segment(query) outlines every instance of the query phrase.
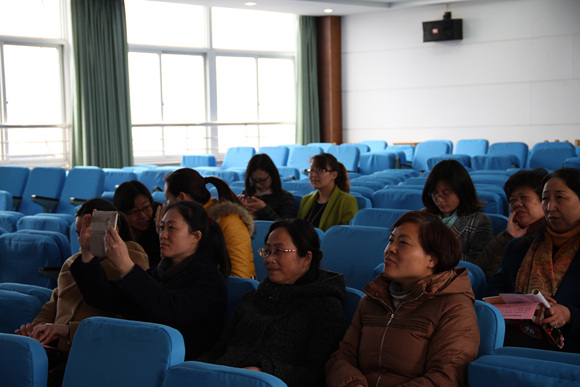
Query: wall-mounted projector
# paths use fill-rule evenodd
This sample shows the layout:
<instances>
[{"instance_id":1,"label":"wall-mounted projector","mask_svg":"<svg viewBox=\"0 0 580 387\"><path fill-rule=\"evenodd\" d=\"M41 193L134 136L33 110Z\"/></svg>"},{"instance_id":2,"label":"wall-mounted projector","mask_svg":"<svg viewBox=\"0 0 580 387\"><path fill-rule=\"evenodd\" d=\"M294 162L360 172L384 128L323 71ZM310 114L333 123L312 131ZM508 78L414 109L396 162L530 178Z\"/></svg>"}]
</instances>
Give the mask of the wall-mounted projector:
<instances>
[{"instance_id":1,"label":"wall-mounted projector","mask_svg":"<svg viewBox=\"0 0 580 387\"><path fill-rule=\"evenodd\" d=\"M443 19L444 20L436 21L423 22L423 41L426 42L444 41L453 40L459 40L463 39L462 30L462 19L451 19L451 12L445 12Z\"/></svg>"}]
</instances>

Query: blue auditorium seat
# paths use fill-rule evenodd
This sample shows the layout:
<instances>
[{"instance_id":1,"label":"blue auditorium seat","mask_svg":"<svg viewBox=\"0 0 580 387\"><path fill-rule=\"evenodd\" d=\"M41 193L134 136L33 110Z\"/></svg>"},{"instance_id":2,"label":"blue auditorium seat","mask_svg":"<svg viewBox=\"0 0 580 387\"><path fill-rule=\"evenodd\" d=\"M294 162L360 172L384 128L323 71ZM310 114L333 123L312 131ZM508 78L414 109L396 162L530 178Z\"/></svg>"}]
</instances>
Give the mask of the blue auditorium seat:
<instances>
[{"instance_id":1,"label":"blue auditorium seat","mask_svg":"<svg viewBox=\"0 0 580 387\"><path fill-rule=\"evenodd\" d=\"M4 282L0 284L0 289L3 290L17 292L23 294L35 296L39 301L41 305L43 305L50 300L53 290L44 287L32 285L15 283Z\"/></svg>"},{"instance_id":2,"label":"blue auditorium seat","mask_svg":"<svg viewBox=\"0 0 580 387\"><path fill-rule=\"evenodd\" d=\"M506 175L492 174L477 174L475 175L470 175L472 180L474 184L489 184L496 185L500 187L503 187L505 183L510 177Z\"/></svg>"},{"instance_id":3,"label":"blue auditorium seat","mask_svg":"<svg viewBox=\"0 0 580 387\"><path fill-rule=\"evenodd\" d=\"M6 193L6 201L0 205L0 210L7 211L11 211L15 208L17 208L22 198L23 194L30 172L29 167L4 165L5 166L0 166L0 191L3 197Z\"/></svg>"},{"instance_id":4,"label":"blue auditorium seat","mask_svg":"<svg viewBox=\"0 0 580 387\"><path fill-rule=\"evenodd\" d=\"M256 272L256 276L257 280L261 282L267 277L267 273L265 268L263 264L263 257L259 256L258 249L263 248L265 244L264 240L271 225L274 221L265 221L255 220L254 223L254 233L252 236L251 245L252 243L252 250L254 257L254 264Z\"/></svg>"},{"instance_id":5,"label":"blue auditorium seat","mask_svg":"<svg viewBox=\"0 0 580 387\"><path fill-rule=\"evenodd\" d=\"M427 176L421 176L423 175L416 177L411 177L405 180L400 184L402 185L412 185L424 187L427 179Z\"/></svg>"},{"instance_id":6,"label":"blue auditorium seat","mask_svg":"<svg viewBox=\"0 0 580 387\"><path fill-rule=\"evenodd\" d=\"M375 152L365 153L360 155L359 164L359 172L363 175L369 175L375 172L394 168L396 155L393 153L386 151L381 151L379 152Z\"/></svg>"},{"instance_id":7,"label":"blue auditorium seat","mask_svg":"<svg viewBox=\"0 0 580 387\"><path fill-rule=\"evenodd\" d=\"M537 143L532 147L531 151L533 152L540 149L569 149L574 151L575 153L576 149L575 147L572 143L568 142L546 142L548 141L544 142Z\"/></svg>"},{"instance_id":8,"label":"blue auditorium seat","mask_svg":"<svg viewBox=\"0 0 580 387\"><path fill-rule=\"evenodd\" d=\"M369 140L365 141L361 141L360 143L368 146L370 151L371 152L384 151L387 147L387 142L382 140Z\"/></svg>"},{"instance_id":9,"label":"blue auditorium seat","mask_svg":"<svg viewBox=\"0 0 580 387\"><path fill-rule=\"evenodd\" d=\"M4 387L44 387L47 385L48 367L48 359L44 348L41 343L34 339L28 337L11 334L0 334L0 384Z\"/></svg>"},{"instance_id":10,"label":"blue auditorium seat","mask_svg":"<svg viewBox=\"0 0 580 387\"><path fill-rule=\"evenodd\" d=\"M359 149L361 154L363 153L367 153L371 151L369 146L365 144L359 143L357 143L352 144L348 144L356 147Z\"/></svg>"},{"instance_id":11,"label":"blue auditorium seat","mask_svg":"<svg viewBox=\"0 0 580 387\"><path fill-rule=\"evenodd\" d=\"M422 190L408 189L409 190L386 188L373 193L373 208L389 208L411 210L421 210L424 206L422 200Z\"/></svg>"},{"instance_id":12,"label":"blue auditorium seat","mask_svg":"<svg viewBox=\"0 0 580 387\"><path fill-rule=\"evenodd\" d=\"M573 168L580 169L580 157L572 157L574 158L569 158L565 160L565 168Z\"/></svg>"},{"instance_id":13,"label":"blue auditorium seat","mask_svg":"<svg viewBox=\"0 0 580 387\"><path fill-rule=\"evenodd\" d=\"M354 193L358 193L367 198L371 200L372 200L372 196L375 191L372 189L368 187L351 185L350 190L351 194Z\"/></svg>"},{"instance_id":14,"label":"blue auditorium seat","mask_svg":"<svg viewBox=\"0 0 580 387\"><path fill-rule=\"evenodd\" d=\"M32 322L39 312L43 304L42 305L36 296L9 290L0 289L0 319L0 333L12 333L23 325ZM2 375L0 375L0 381L2 381Z\"/></svg>"},{"instance_id":15,"label":"blue auditorium seat","mask_svg":"<svg viewBox=\"0 0 580 387\"><path fill-rule=\"evenodd\" d=\"M483 208L483 212L487 214L493 214L504 215L505 213L504 201L500 195L494 192L487 191L481 190L476 191L480 201L480 202L485 203L485 207Z\"/></svg>"},{"instance_id":16,"label":"blue auditorium seat","mask_svg":"<svg viewBox=\"0 0 580 387\"><path fill-rule=\"evenodd\" d=\"M55 241L50 237L42 235L34 235L22 233L8 233L0 236L0 282L11 282L43 286L49 288L55 288L56 282L47 278L40 277L38 274L38 267L52 267L61 266L61 253L59 248Z\"/></svg>"},{"instance_id":17,"label":"blue auditorium seat","mask_svg":"<svg viewBox=\"0 0 580 387\"><path fill-rule=\"evenodd\" d=\"M412 168L418 171L422 171L429 170L427 162L429 158L443 155L450 154L452 150L447 140L429 140L424 142L420 143L416 146L415 152L412 164Z\"/></svg>"},{"instance_id":18,"label":"blue auditorium seat","mask_svg":"<svg viewBox=\"0 0 580 387\"><path fill-rule=\"evenodd\" d=\"M351 192L351 195L356 199L357 203L358 209L372 208L372 201L362 195L355 192Z\"/></svg>"},{"instance_id":19,"label":"blue auditorium seat","mask_svg":"<svg viewBox=\"0 0 580 387\"><path fill-rule=\"evenodd\" d=\"M449 154L440 156L430 157L427 161L427 166L429 170L433 169L438 163L444 160L456 160L465 167L468 171L471 167L471 157L467 155L461 154Z\"/></svg>"},{"instance_id":20,"label":"blue auditorium seat","mask_svg":"<svg viewBox=\"0 0 580 387\"><path fill-rule=\"evenodd\" d=\"M353 288L347 287L346 288L345 300L343 306L345 315L345 319L347 326L351 326L350 325L358 307L359 302L365 294L361 291Z\"/></svg>"},{"instance_id":21,"label":"blue auditorium seat","mask_svg":"<svg viewBox=\"0 0 580 387\"><path fill-rule=\"evenodd\" d=\"M304 195L308 194L315 190L308 179L302 179L304 180L288 181L283 181L282 184L282 188L285 190L290 191L301 192L303 196Z\"/></svg>"},{"instance_id":22,"label":"blue auditorium seat","mask_svg":"<svg viewBox=\"0 0 580 387\"><path fill-rule=\"evenodd\" d=\"M466 261L460 261L457 266L467 268L472 288L474 294L476 299L481 299L487 285L487 279L482 269L478 266L470 262Z\"/></svg>"},{"instance_id":23,"label":"blue auditorium seat","mask_svg":"<svg viewBox=\"0 0 580 387\"><path fill-rule=\"evenodd\" d=\"M413 162L416 148L414 145L389 145L387 148L388 151L403 151L405 154L407 162L411 163Z\"/></svg>"},{"instance_id":24,"label":"blue auditorium seat","mask_svg":"<svg viewBox=\"0 0 580 387\"><path fill-rule=\"evenodd\" d=\"M243 296L247 291L251 290L255 290L258 288L259 282L255 280L247 278L235 277L231 276L227 278L228 298L228 305L225 316L224 322L224 328L227 323L235 310L239 304ZM255 266L260 263L255 262Z\"/></svg>"},{"instance_id":25,"label":"blue auditorium seat","mask_svg":"<svg viewBox=\"0 0 580 387\"><path fill-rule=\"evenodd\" d=\"M102 197L112 202L117 185L118 186L122 183L138 179L137 174L131 171L115 168L103 168L105 175Z\"/></svg>"},{"instance_id":26,"label":"blue auditorium seat","mask_svg":"<svg viewBox=\"0 0 580 387\"><path fill-rule=\"evenodd\" d=\"M260 147L258 153L267 154L271 158L273 162L277 167L286 166L288 161L289 153L289 148L282 146L275 147Z\"/></svg>"},{"instance_id":27,"label":"blue auditorium seat","mask_svg":"<svg viewBox=\"0 0 580 387\"><path fill-rule=\"evenodd\" d=\"M518 156L511 154L495 154L491 155L484 155L474 156L472 159L472 170L507 170L508 168L512 168L516 166L519 166L520 162Z\"/></svg>"},{"instance_id":28,"label":"blue auditorium seat","mask_svg":"<svg viewBox=\"0 0 580 387\"><path fill-rule=\"evenodd\" d=\"M46 216L49 215L55 215L53 214L46 214L40 214L29 216L24 216L19 219L17 223L17 230L39 230L57 232L67 236L69 233L70 222L73 217L67 218L56 216Z\"/></svg>"},{"instance_id":29,"label":"blue auditorium seat","mask_svg":"<svg viewBox=\"0 0 580 387\"><path fill-rule=\"evenodd\" d=\"M533 149L529 157L527 166L529 169L540 168L544 168L551 171L563 168L566 161L568 159L576 157L576 152L572 145L568 143L554 143L557 144L569 144L571 147L554 147Z\"/></svg>"},{"instance_id":30,"label":"blue auditorium seat","mask_svg":"<svg viewBox=\"0 0 580 387\"><path fill-rule=\"evenodd\" d=\"M82 321L75 335L64 376L63 387L72 387L76 386L91 387L103 386L112 387L138 386L143 387L161 387L168 368L184 361L185 351L183 337L176 329L159 324L101 317L92 317Z\"/></svg>"},{"instance_id":31,"label":"blue auditorium seat","mask_svg":"<svg viewBox=\"0 0 580 387\"><path fill-rule=\"evenodd\" d=\"M182 157L181 166L190 168L194 169L200 167L213 167L217 166L217 161L214 155L210 154L199 154L195 155L183 155Z\"/></svg>"},{"instance_id":32,"label":"blue auditorium seat","mask_svg":"<svg viewBox=\"0 0 580 387\"><path fill-rule=\"evenodd\" d=\"M528 153L529 150L528 145L522 142L504 142L500 143L495 143L490 146L487 153L489 155L513 155L517 156L519 160L518 167L522 168L526 167L527 163Z\"/></svg>"},{"instance_id":33,"label":"blue auditorium seat","mask_svg":"<svg viewBox=\"0 0 580 387\"><path fill-rule=\"evenodd\" d=\"M58 247L60 251L61 255L61 262L64 263L71 255L71 246L68 238L69 232L68 228L66 234L60 232L54 231L50 231L42 229L41 230L29 229L24 229L22 230L18 230L17 233L21 233L33 235L40 235L47 236L54 240Z\"/></svg>"},{"instance_id":34,"label":"blue auditorium seat","mask_svg":"<svg viewBox=\"0 0 580 387\"><path fill-rule=\"evenodd\" d=\"M346 285L355 289L362 290L367 283L372 280L371 274L373 269L379 263L383 261L383 252L388 243L391 231L384 228L360 226L345 226L342 225L329 228L326 232L322 241L321 249L324 253L324 268L336 272L343 273L345 277Z\"/></svg>"},{"instance_id":35,"label":"blue auditorium seat","mask_svg":"<svg viewBox=\"0 0 580 387\"><path fill-rule=\"evenodd\" d=\"M180 387L193 385L207 387L224 387L228 386L243 387L287 387L287 385L278 378L265 372L258 372L241 368L237 368L218 365L200 362L189 361L174 366L168 369L167 374L163 383L163 387ZM194 385L191 381L195 381Z\"/></svg>"},{"instance_id":36,"label":"blue auditorium seat","mask_svg":"<svg viewBox=\"0 0 580 387\"><path fill-rule=\"evenodd\" d=\"M488 140L482 139L464 139L457 142L455 146L454 154L469 155L467 156L473 157L479 155L486 155L489 145Z\"/></svg>"},{"instance_id":37,"label":"blue auditorium seat","mask_svg":"<svg viewBox=\"0 0 580 387\"><path fill-rule=\"evenodd\" d=\"M479 357L491 354L499 348L503 347L503 345L505 334L505 320L497 308L490 304L480 300L476 300L474 305L480 332L480 342L477 357Z\"/></svg>"},{"instance_id":38,"label":"blue auditorium seat","mask_svg":"<svg viewBox=\"0 0 580 387\"><path fill-rule=\"evenodd\" d=\"M306 144L306 146L317 147L319 147L323 152L328 153L329 148L333 146L335 144L328 142L315 142L317 143L312 143Z\"/></svg>"},{"instance_id":39,"label":"blue auditorium seat","mask_svg":"<svg viewBox=\"0 0 580 387\"><path fill-rule=\"evenodd\" d=\"M509 219L507 216L496 214L486 213L486 214L490 219L492 222L493 231L494 235L495 236L502 232L506 230Z\"/></svg>"},{"instance_id":40,"label":"blue auditorium seat","mask_svg":"<svg viewBox=\"0 0 580 387\"><path fill-rule=\"evenodd\" d=\"M150 192L154 192L158 187L162 191L164 190L165 184L164 178L175 170L180 167L175 168L161 168L145 170L141 172L138 178L139 181L148 188Z\"/></svg>"},{"instance_id":41,"label":"blue auditorium seat","mask_svg":"<svg viewBox=\"0 0 580 387\"><path fill-rule=\"evenodd\" d=\"M243 172L239 171L229 170L221 170L217 169L215 170L203 169L199 168L197 169L201 176L205 177L209 177L211 176L219 178L229 184L235 181L243 180L242 174L245 175L245 168L243 168Z\"/></svg>"},{"instance_id":42,"label":"blue auditorium seat","mask_svg":"<svg viewBox=\"0 0 580 387\"><path fill-rule=\"evenodd\" d=\"M359 161L361 154L360 150L355 146L351 144L343 144L339 145L333 145L328 148L327 153L332 154L338 161L344 165L347 171L354 172L358 172L359 168Z\"/></svg>"},{"instance_id":43,"label":"blue auditorium seat","mask_svg":"<svg viewBox=\"0 0 580 387\"><path fill-rule=\"evenodd\" d=\"M366 208L364 209L360 209L355 215L351 222L351 225L360 226L382 227L391 229L393 224L405 213L409 211L402 209L374 208Z\"/></svg>"},{"instance_id":44,"label":"blue auditorium seat","mask_svg":"<svg viewBox=\"0 0 580 387\"><path fill-rule=\"evenodd\" d=\"M351 187L356 186L360 187L364 187L372 189L373 191L377 191L382 189L385 187L385 183L375 179L366 179L363 177L355 179L354 179L350 181L351 185Z\"/></svg>"},{"instance_id":45,"label":"blue auditorium seat","mask_svg":"<svg viewBox=\"0 0 580 387\"><path fill-rule=\"evenodd\" d=\"M307 179L308 175L302 171L305 170L310 169L310 159L318 154L322 153L322 148L315 146L305 146L303 147L295 147L290 150L289 159L288 157L287 167L299 169L298 170L300 173L300 179Z\"/></svg>"}]
</instances>

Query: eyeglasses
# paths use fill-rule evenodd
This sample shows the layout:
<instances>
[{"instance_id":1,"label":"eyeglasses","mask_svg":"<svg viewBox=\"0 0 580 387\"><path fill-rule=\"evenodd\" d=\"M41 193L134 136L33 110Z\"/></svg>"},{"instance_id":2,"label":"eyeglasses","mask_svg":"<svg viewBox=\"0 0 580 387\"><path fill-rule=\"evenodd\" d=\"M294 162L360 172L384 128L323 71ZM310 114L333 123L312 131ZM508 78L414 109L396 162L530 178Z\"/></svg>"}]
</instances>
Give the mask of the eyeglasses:
<instances>
[{"instance_id":1,"label":"eyeglasses","mask_svg":"<svg viewBox=\"0 0 580 387\"><path fill-rule=\"evenodd\" d=\"M292 252L296 252L299 250L289 250L281 249L279 248L272 251L264 248L259 248L258 251L259 255L263 257L263 258L267 258L271 255L273 255L275 259L280 259L285 253Z\"/></svg>"},{"instance_id":2,"label":"eyeglasses","mask_svg":"<svg viewBox=\"0 0 580 387\"><path fill-rule=\"evenodd\" d=\"M454 195L454 192L449 190L447 190L440 193L436 192L431 192L430 195L433 200L436 200L436 198L444 199L444 200L450 197L450 196Z\"/></svg>"},{"instance_id":3,"label":"eyeglasses","mask_svg":"<svg viewBox=\"0 0 580 387\"><path fill-rule=\"evenodd\" d=\"M145 206L140 209L135 209L130 211L126 213L126 216L130 218L136 218L140 215L141 211L144 215L148 215L151 211L152 213L152 205L150 204Z\"/></svg>"},{"instance_id":4,"label":"eyeglasses","mask_svg":"<svg viewBox=\"0 0 580 387\"><path fill-rule=\"evenodd\" d=\"M308 169L304 171L308 174L314 174L318 175L322 174L326 172L333 172L333 170L321 169Z\"/></svg>"},{"instance_id":5,"label":"eyeglasses","mask_svg":"<svg viewBox=\"0 0 580 387\"><path fill-rule=\"evenodd\" d=\"M259 178L253 179L255 178L250 178L250 182L255 185L259 185L267 183L266 182L270 177L270 175L269 175L265 178Z\"/></svg>"}]
</instances>

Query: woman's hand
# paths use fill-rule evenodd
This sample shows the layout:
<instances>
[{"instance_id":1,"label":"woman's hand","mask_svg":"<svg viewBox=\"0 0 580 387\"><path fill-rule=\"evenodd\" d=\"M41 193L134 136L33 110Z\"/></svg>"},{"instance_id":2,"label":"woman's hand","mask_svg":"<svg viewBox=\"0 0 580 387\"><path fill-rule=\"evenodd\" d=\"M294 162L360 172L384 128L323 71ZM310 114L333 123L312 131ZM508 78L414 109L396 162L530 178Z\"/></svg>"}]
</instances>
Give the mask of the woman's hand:
<instances>
[{"instance_id":1,"label":"woman's hand","mask_svg":"<svg viewBox=\"0 0 580 387\"><path fill-rule=\"evenodd\" d=\"M58 324L44 324L46 325L37 326L29 337L36 339L41 343L46 345L56 339L66 337L69 335L70 328L68 325Z\"/></svg>"},{"instance_id":2,"label":"woman's hand","mask_svg":"<svg viewBox=\"0 0 580 387\"><path fill-rule=\"evenodd\" d=\"M30 323L29 323L25 325L21 325L20 329L16 329L15 331L15 335L16 334L24 336L29 336L32 334L33 330Z\"/></svg>"},{"instance_id":3,"label":"woman's hand","mask_svg":"<svg viewBox=\"0 0 580 387\"><path fill-rule=\"evenodd\" d=\"M253 370L253 371L257 371L261 372L261 368L255 367L244 367L244 369Z\"/></svg>"},{"instance_id":4,"label":"woman's hand","mask_svg":"<svg viewBox=\"0 0 580 387\"><path fill-rule=\"evenodd\" d=\"M126 245L117 232L112 226L109 226L104 237L105 249L108 258L117 268L122 276L132 270L135 264L131 260Z\"/></svg>"},{"instance_id":5,"label":"woman's hand","mask_svg":"<svg viewBox=\"0 0 580 387\"><path fill-rule=\"evenodd\" d=\"M244 196L246 197L241 198L241 201L244 206L252 213L258 211L262 209L266 206L266 203L262 200L256 197L250 197Z\"/></svg>"},{"instance_id":6,"label":"woman's hand","mask_svg":"<svg viewBox=\"0 0 580 387\"><path fill-rule=\"evenodd\" d=\"M81 252L81 257L83 262L86 263L90 262L94 256L90 250L90 240L89 242L91 232L92 214L86 214L83 216L81 230L78 239L80 244Z\"/></svg>"},{"instance_id":7,"label":"woman's hand","mask_svg":"<svg viewBox=\"0 0 580 387\"><path fill-rule=\"evenodd\" d=\"M161 222L164 216L166 211L167 205L163 204L163 205L158 206L155 217L155 225L157 234L159 234Z\"/></svg>"},{"instance_id":8,"label":"woman's hand","mask_svg":"<svg viewBox=\"0 0 580 387\"><path fill-rule=\"evenodd\" d=\"M546 300L548 301L552 308L545 310L544 315L548 316L539 322L542 324L548 324L555 328L562 327L567 324L571 322L571 314L569 309L565 306L558 304L556 300L551 297L545 296Z\"/></svg>"},{"instance_id":9,"label":"woman's hand","mask_svg":"<svg viewBox=\"0 0 580 387\"><path fill-rule=\"evenodd\" d=\"M514 237L515 238L521 237L525 235L528 229L528 227L523 228L518 225L514 220L516 212L512 212L509 217L507 228L508 233Z\"/></svg>"}]
</instances>

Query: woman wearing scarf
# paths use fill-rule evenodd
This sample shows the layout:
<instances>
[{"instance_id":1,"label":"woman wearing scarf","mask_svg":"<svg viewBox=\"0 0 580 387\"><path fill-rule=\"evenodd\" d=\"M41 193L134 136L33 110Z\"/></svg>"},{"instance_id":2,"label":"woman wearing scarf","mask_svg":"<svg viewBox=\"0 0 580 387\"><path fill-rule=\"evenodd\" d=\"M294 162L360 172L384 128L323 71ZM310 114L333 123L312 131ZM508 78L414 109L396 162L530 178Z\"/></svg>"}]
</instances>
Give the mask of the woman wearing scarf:
<instances>
[{"instance_id":1,"label":"woman wearing scarf","mask_svg":"<svg viewBox=\"0 0 580 387\"><path fill-rule=\"evenodd\" d=\"M505 346L521 346L544 349L561 349L567 352L580 353L580 263L580 170L570 168L554 171L543 179L542 206L547 227L536 236L530 236L516 239L509 244L502 261L502 266L499 272L491 278L486 292L488 296L512 292L528 294L535 290L541 291L552 307L545 311L543 319L539 321L542 329L534 329L540 335L532 336L527 333L532 322L525 320L509 323L506 328Z\"/></svg>"}]
</instances>

